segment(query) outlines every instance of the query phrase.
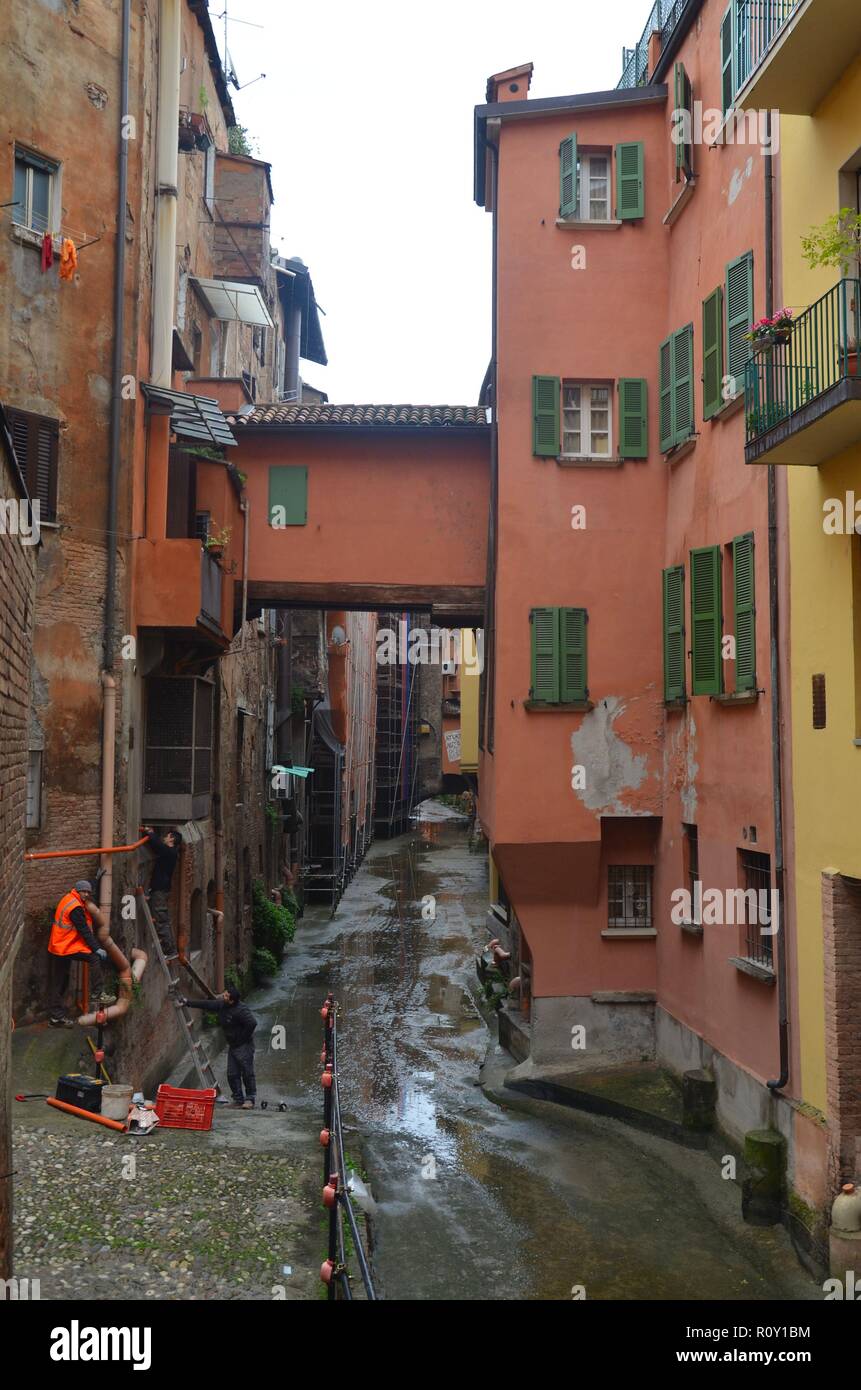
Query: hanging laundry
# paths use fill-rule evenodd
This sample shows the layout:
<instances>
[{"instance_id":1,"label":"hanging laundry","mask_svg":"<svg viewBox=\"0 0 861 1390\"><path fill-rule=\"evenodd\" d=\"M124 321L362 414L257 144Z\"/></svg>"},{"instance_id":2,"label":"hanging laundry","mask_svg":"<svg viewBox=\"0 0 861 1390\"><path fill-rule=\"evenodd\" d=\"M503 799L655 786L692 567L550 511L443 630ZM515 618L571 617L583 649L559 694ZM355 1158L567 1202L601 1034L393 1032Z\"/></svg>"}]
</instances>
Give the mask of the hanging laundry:
<instances>
[{"instance_id":1,"label":"hanging laundry","mask_svg":"<svg viewBox=\"0 0 861 1390\"><path fill-rule=\"evenodd\" d=\"M41 268L43 272L51 268L54 259L53 238L51 232L46 232L43 237L41 252Z\"/></svg>"},{"instance_id":2,"label":"hanging laundry","mask_svg":"<svg viewBox=\"0 0 861 1390\"><path fill-rule=\"evenodd\" d=\"M59 275L62 280L72 280L78 263L77 251L72 240L64 237L62 244Z\"/></svg>"}]
</instances>

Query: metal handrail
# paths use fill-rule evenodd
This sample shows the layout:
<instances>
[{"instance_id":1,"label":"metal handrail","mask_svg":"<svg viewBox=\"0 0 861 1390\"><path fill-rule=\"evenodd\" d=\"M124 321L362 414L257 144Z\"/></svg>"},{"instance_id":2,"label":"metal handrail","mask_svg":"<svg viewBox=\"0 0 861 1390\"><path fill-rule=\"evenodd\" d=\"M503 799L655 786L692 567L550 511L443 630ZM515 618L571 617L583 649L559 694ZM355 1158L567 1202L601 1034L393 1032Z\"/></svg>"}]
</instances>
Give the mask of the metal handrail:
<instances>
[{"instance_id":1,"label":"metal handrail","mask_svg":"<svg viewBox=\"0 0 861 1390\"><path fill-rule=\"evenodd\" d=\"M643 85L648 75L648 56L649 42L653 32L661 32L661 51L666 47L673 32L693 0L655 0L639 41L633 49L623 49L623 72L617 89L633 88Z\"/></svg>"},{"instance_id":2,"label":"metal handrail","mask_svg":"<svg viewBox=\"0 0 861 1390\"><path fill-rule=\"evenodd\" d=\"M769 50L784 26L801 4L803 0L737 0L737 53L736 92L742 88L756 69L764 62Z\"/></svg>"},{"instance_id":3,"label":"metal handrail","mask_svg":"<svg viewBox=\"0 0 861 1390\"><path fill-rule=\"evenodd\" d=\"M745 368L746 443L751 443L829 390L844 378L859 378L859 344L861 340L861 279L844 278L799 316L785 335L776 334L770 342L757 345Z\"/></svg>"},{"instance_id":4,"label":"metal handrail","mask_svg":"<svg viewBox=\"0 0 861 1390\"><path fill-rule=\"evenodd\" d=\"M338 1288L344 1300L351 1301L353 1296L347 1264L343 1220L346 1213L362 1282L369 1301L378 1301L353 1207L346 1176L347 1168L344 1148L338 1073L337 1005L330 991L321 1011L324 1029L324 1045L322 1057L324 1064L323 1088L324 1092L323 1137L324 1204L329 1206L328 1259L329 1274L327 1295L329 1301L337 1301ZM325 1200L330 1191L334 1189L334 1200Z\"/></svg>"}]
</instances>

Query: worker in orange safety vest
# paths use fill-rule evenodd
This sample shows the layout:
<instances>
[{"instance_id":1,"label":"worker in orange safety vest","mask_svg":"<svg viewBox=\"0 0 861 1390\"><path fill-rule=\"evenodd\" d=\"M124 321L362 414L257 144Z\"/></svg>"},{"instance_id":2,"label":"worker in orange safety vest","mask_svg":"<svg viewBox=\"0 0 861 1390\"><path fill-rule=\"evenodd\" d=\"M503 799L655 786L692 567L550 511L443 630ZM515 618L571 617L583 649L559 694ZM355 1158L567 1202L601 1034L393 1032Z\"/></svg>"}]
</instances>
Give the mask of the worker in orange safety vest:
<instances>
[{"instance_id":1,"label":"worker in orange safety vest","mask_svg":"<svg viewBox=\"0 0 861 1390\"><path fill-rule=\"evenodd\" d=\"M91 1000L96 1007L114 1002L116 997L104 994L102 967L107 960L107 953L95 936L94 929L108 928L107 917L92 900L92 884L86 880L80 880L61 899L56 908L47 947L52 963L51 1000L49 1023L55 1027L72 1027L74 1021L66 1015L65 1001L72 961L83 961L90 965Z\"/></svg>"}]
</instances>

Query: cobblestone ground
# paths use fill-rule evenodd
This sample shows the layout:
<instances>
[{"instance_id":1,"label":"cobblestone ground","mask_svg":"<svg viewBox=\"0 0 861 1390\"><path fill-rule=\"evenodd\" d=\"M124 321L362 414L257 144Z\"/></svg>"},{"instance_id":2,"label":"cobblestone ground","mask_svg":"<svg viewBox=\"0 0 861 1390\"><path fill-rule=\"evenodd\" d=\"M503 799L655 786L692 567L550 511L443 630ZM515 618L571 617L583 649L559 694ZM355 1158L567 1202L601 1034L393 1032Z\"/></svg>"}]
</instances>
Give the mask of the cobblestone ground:
<instances>
[{"instance_id":1,"label":"cobblestone ground","mask_svg":"<svg viewBox=\"0 0 861 1390\"><path fill-rule=\"evenodd\" d=\"M290 1135L288 1115L256 1113L249 1116L216 1112L217 1131L207 1134L163 1130L145 1139L133 1139L60 1115L61 1125L21 1122L15 1124L15 1267L18 1278L39 1279L41 1299L291 1300L320 1297L319 1266L324 1243L319 1202L319 1164L303 1137Z\"/></svg>"}]
</instances>

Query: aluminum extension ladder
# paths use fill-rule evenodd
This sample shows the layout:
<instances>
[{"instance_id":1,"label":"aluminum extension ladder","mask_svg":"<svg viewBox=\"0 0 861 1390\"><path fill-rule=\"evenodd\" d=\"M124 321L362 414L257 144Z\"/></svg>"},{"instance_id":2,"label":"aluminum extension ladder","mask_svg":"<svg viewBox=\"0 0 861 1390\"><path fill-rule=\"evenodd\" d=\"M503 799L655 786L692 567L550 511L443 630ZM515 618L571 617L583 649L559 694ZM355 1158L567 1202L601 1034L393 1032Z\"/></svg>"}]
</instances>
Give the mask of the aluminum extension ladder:
<instances>
[{"instance_id":1,"label":"aluminum extension ladder","mask_svg":"<svg viewBox=\"0 0 861 1390\"><path fill-rule=\"evenodd\" d=\"M182 994L181 983L178 973L175 978L170 969L174 962L169 963L165 958L143 887L137 887L136 894L142 914L150 936L156 959L168 984L168 991L175 1008L178 1020L184 1032L187 1047L202 1088L215 1088L217 1096L221 1090L211 1062L202 1041L194 1038L191 1013L181 1002ZM176 964L182 963L206 993L213 993L186 962L178 960Z\"/></svg>"}]
</instances>

